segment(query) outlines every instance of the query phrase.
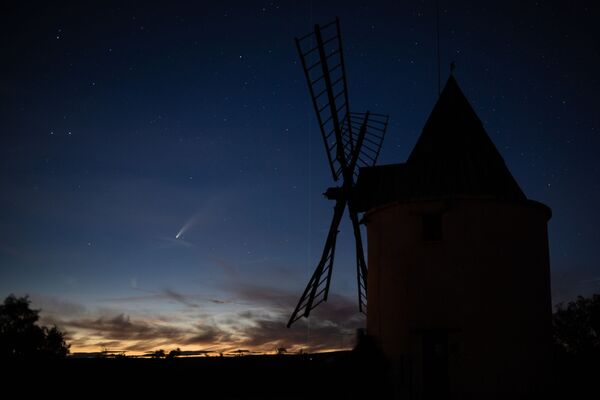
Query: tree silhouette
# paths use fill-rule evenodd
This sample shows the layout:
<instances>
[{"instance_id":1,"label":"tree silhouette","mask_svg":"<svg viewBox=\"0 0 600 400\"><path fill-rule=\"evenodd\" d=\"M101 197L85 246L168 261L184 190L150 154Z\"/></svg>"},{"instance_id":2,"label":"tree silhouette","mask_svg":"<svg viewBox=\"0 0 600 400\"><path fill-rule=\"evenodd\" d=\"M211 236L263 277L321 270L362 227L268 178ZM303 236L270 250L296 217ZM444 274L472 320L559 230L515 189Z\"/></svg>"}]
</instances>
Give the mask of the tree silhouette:
<instances>
[{"instance_id":1,"label":"tree silhouette","mask_svg":"<svg viewBox=\"0 0 600 400\"><path fill-rule=\"evenodd\" d=\"M276 354L278 355L282 355L287 354L287 349L283 347L280 347L276 349Z\"/></svg>"},{"instance_id":2,"label":"tree silhouette","mask_svg":"<svg viewBox=\"0 0 600 400\"><path fill-rule=\"evenodd\" d=\"M553 318L555 343L559 346L559 349L574 355L583 355L600 354L600 294L595 294L590 298L585 298L579 295L576 300L569 302L566 307L562 304L557 305Z\"/></svg>"},{"instance_id":3,"label":"tree silhouette","mask_svg":"<svg viewBox=\"0 0 600 400\"><path fill-rule=\"evenodd\" d=\"M53 358L64 358L69 352L69 347L71 346L66 344L64 333L59 330L56 326L49 329L45 327L41 327L44 331L45 335L45 341L43 349L44 354Z\"/></svg>"},{"instance_id":4,"label":"tree silhouette","mask_svg":"<svg viewBox=\"0 0 600 400\"><path fill-rule=\"evenodd\" d=\"M69 346L65 341L64 334L55 326L51 328L37 325L40 310L34 310L30 308L29 296L17 297L11 294L4 301L0 308L0 358L9 359L38 358L63 358L69 353Z\"/></svg>"},{"instance_id":5,"label":"tree silhouette","mask_svg":"<svg viewBox=\"0 0 600 400\"><path fill-rule=\"evenodd\" d=\"M164 350L162 348L151 353L150 356L153 358L158 358L156 359L165 358L166 356L166 354Z\"/></svg>"},{"instance_id":6,"label":"tree silhouette","mask_svg":"<svg viewBox=\"0 0 600 400\"><path fill-rule=\"evenodd\" d=\"M180 348L176 348L178 349L172 350L166 355L167 360L168 359L173 359L181 355L181 351Z\"/></svg>"}]
</instances>

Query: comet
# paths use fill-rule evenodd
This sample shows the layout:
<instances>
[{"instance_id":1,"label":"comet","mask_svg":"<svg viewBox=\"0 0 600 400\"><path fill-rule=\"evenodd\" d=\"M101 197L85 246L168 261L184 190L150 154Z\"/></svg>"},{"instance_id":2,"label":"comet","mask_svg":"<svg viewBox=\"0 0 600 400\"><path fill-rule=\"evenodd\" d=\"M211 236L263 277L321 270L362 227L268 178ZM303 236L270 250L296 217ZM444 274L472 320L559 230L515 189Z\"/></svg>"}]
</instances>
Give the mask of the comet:
<instances>
[{"instance_id":1,"label":"comet","mask_svg":"<svg viewBox=\"0 0 600 400\"><path fill-rule=\"evenodd\" d=\"M181 239L185 232L187 231L193 226L197 224L200 218L201 214L197 213L192 216L181 228L175 236L175 239Z\"/></svg>"}]
</instances>

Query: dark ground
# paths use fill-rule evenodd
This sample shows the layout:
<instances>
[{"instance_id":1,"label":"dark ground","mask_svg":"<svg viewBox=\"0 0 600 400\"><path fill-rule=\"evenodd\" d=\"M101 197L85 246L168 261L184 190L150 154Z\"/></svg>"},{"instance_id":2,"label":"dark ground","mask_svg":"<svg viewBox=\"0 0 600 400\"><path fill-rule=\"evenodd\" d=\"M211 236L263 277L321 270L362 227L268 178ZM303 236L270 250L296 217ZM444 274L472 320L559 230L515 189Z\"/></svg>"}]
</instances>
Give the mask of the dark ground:
<instances>
[{"instance_id":1,"label":"dark ground","mask_svg":"<svg viewBox=\"0 0 600 400\"><path fill-rule=\"evenodd\" d=\"M361 368L359 359L349 352L338 352L307 355L291 355L177 358L173 359L99 358L82 359L70 358L59 360L12 364L3 374L6 379L2 379L4 390L9 386L19 388L30 394L37 392L44 394L78 394L82 397L116 395L114 396L132 395L136 398L148 395L171 398L183 394L190 394L197 398L230 399L296 399L319 398L341 399L386 397L380 389L378 394L366 392L365 380L378 380L379 373L372 369Z\"/></svg>"},{"instance_id":2,"label":"dark ground","mask_svg":"<svg viewBox=\"0 0 600 400\"><path fill-rule=\"evenodd\" d=\"M393 396L387 373L376 359L351 352L338 352L307 355L271 355L231 357L203 357L166 359L98 358L81 359L73 358L28 362L0 362L3 366L0 381L4 398L31 398L37 395L53 398L83 398L132 397L173 398L182 396L198 398L217 399L379 399L407 398ZM585 399L600 398L600 364L597 359L563 357L555 364L554 376L543 399ZM468 398L463 396L442 396L447 399Z\"/></svg>"}]
</instances>

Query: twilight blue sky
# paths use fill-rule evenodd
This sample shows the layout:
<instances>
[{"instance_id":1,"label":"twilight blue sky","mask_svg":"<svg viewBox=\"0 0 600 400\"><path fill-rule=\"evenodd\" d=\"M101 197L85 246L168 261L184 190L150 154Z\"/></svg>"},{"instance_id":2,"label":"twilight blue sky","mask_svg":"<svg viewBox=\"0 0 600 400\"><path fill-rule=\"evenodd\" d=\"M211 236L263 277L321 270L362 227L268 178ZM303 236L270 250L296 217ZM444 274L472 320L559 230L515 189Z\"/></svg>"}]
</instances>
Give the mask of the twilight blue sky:
<instances>
[{"instance_id":1,"label":"twilight blue sky","mask_svg":"<svg viewBox=\"0 0 600 400\"><path fill-rule=\"evenodd\" d=\"M280 345L318 349L350 346L352 331L365 322L356 312L353 242L348 225L342 226L336 257L331 304L291 331L282 328L320 255L333 205L321 196L331 178L292 38L308 33L313 25L341 17L352 110L390 113L391 121L380 163L404 162L437 98L437 69L435 47L435 1L371 2L222 1L218 2L64 3L45 5L3 5L0 20L3 60L0 67L0 295L29 294L48 323L56 322L70 333L74 351L92 351L103 347L141 351L159 347L270 350ZM600 56L599 10L594 1L523 2L440 1L442 77L447 77L449 61L456 61L458 81L527 197L549 204L554 213L549 225L554 303L600 290L600 212L600 117L598 111Z\"/></svg>"}]
</instances>

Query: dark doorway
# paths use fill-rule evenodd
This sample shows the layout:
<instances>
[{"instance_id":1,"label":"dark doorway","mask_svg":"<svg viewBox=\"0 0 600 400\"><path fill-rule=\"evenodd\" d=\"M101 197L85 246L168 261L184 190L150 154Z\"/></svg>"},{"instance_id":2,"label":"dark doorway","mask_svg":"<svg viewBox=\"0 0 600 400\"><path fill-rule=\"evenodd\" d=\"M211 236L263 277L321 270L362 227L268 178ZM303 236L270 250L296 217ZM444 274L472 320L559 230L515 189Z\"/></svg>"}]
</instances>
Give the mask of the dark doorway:
<instances>
[{"instance_id":1,"label":"dark doorway","mask_svg":"<svg viewBox=\"0 0 600 400\"><path fill-rule=\"evenodd\" d=\"M422 342L423 346L422 350L423 360L423 393L425 399L439 399L448 394L448 333L444 331L424 332Z\"/></svg>"}]
</instances>

